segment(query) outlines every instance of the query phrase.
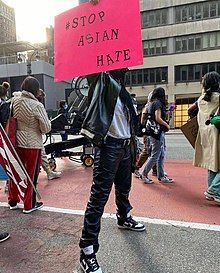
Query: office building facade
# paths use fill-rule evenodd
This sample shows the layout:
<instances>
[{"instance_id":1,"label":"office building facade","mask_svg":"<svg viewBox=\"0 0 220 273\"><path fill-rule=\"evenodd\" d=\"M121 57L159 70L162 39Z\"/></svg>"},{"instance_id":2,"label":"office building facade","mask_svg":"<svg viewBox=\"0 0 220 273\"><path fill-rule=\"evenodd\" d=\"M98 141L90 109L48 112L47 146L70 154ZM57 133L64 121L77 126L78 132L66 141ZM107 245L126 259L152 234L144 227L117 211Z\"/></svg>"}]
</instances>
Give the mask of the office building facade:
<instances>
[{"instance_id":1,"label":"office building facade","mask_svg":"<svg viewBox=\"0 0 220 273\"><path fill-rule=\"evenodd\" d=\"M201 80L203 75L208 72L214 70L220 73L220 1L182 0L141 0L141 12L144 65L133 68L127 76L127 86L130 87L130 92L135 93L139 104L143 104L146 100L149 93L158 85L164 87L168 96L168 103L175 102L177 106L172 126L178 128L188 120L187 110L188 106L198 98L201 93Z\"/></svg>"},{"instance_id":2,"label":"office building facade","mask_svg":"<svg viewBox=\"0 0 220 273\"><path fill-rule=\"evenodd\" d=\"M0 39L0 43L16 42L16 33L15 14L14 9L5 4L4 2L0 0Z\"/></svg>"}]
</instances>

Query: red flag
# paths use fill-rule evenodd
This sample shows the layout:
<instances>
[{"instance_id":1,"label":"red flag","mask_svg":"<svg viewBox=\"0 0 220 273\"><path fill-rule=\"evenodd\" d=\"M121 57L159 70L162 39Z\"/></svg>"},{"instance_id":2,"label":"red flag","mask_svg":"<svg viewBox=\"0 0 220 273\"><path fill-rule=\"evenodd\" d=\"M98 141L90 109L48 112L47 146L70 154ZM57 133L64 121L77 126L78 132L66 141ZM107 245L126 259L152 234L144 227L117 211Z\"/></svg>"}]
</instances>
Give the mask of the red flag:
<instances>
[{"instance_id":1,"label":"red flag","mask_svg":"<svg viewBox=\"0 0 220 273\"><path fill-rule=\"evenodd\" d=\"M0 163L9 177L17 187L19 194L20 197L23 201L24 197L24 194L26 190L27 186L27 178L19 161L13 149L11 144L6 136L4 129L0 125Z\"/></svg>"}]
</instances>

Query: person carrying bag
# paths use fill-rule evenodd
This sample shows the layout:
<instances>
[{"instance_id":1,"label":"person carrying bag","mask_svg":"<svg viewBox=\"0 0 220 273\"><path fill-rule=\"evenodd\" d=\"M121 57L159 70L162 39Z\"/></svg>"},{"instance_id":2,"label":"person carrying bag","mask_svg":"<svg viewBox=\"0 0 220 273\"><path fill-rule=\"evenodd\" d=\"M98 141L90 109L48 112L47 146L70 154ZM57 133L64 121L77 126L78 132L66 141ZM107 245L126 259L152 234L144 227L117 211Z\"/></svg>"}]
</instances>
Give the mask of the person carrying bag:
<instances>
[{"instance_id":1,"label":"person carrying bag","mask_svg":"<svg viewBox=\"0 0 220 273\"><path fill-rule=\"evenodd\" d=\"M165 131L169 131L170 127L166 120L166 110L165 91L162 87L154 88L150 102L149 107L149 116L148 120L146 124L146 130L148 130L150 135L149 138L150 138L151 152L150 156L148 159L142 174L142 179L145 184L151 184L153 183L152 179L148 177L148 174L154 165L157 163L157 176L158 180L164 183L172 183L173 181L172 179L167 177L164 172L165 145Z\"/></svg>"}]
</instances>

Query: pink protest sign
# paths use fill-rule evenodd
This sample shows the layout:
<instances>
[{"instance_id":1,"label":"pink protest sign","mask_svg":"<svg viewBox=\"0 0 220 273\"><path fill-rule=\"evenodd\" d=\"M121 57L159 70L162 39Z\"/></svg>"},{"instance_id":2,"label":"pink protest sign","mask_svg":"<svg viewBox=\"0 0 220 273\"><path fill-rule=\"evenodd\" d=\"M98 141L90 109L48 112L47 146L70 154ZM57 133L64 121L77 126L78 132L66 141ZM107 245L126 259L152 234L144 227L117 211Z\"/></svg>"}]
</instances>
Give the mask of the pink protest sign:
<instances>
[{"instance_id":1,"label":"pink protest sign","mask_svg":"<svg viewBox=\"0 0 220 273\"><path fill-rule=\"evenodd\" d=\"M97 6L90 3L83 4L59 15L55 17L55 81L67 80L77 76L81 76L98 72L139 65L143 63L140 13L139 0L101 0Z\"/></svg>"}]
</instances>

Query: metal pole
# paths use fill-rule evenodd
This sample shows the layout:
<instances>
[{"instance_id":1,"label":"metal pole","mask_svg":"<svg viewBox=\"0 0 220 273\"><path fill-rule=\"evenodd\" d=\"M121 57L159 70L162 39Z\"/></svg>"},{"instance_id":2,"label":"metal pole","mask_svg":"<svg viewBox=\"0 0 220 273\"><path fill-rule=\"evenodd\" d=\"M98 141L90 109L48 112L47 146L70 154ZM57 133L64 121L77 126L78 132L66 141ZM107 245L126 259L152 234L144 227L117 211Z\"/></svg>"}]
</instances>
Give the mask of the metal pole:
<instances>
[{"instance_id":1,"label":"metal pole","mask_svg":"<svg viewBox=\"0 0 220 273\"><path fill-rule=\"evenodd\" d=\"M29 77L32 73L31 66L31 60L27 60L27 75L29 75Z\"/></svg>"}]
</instances>

